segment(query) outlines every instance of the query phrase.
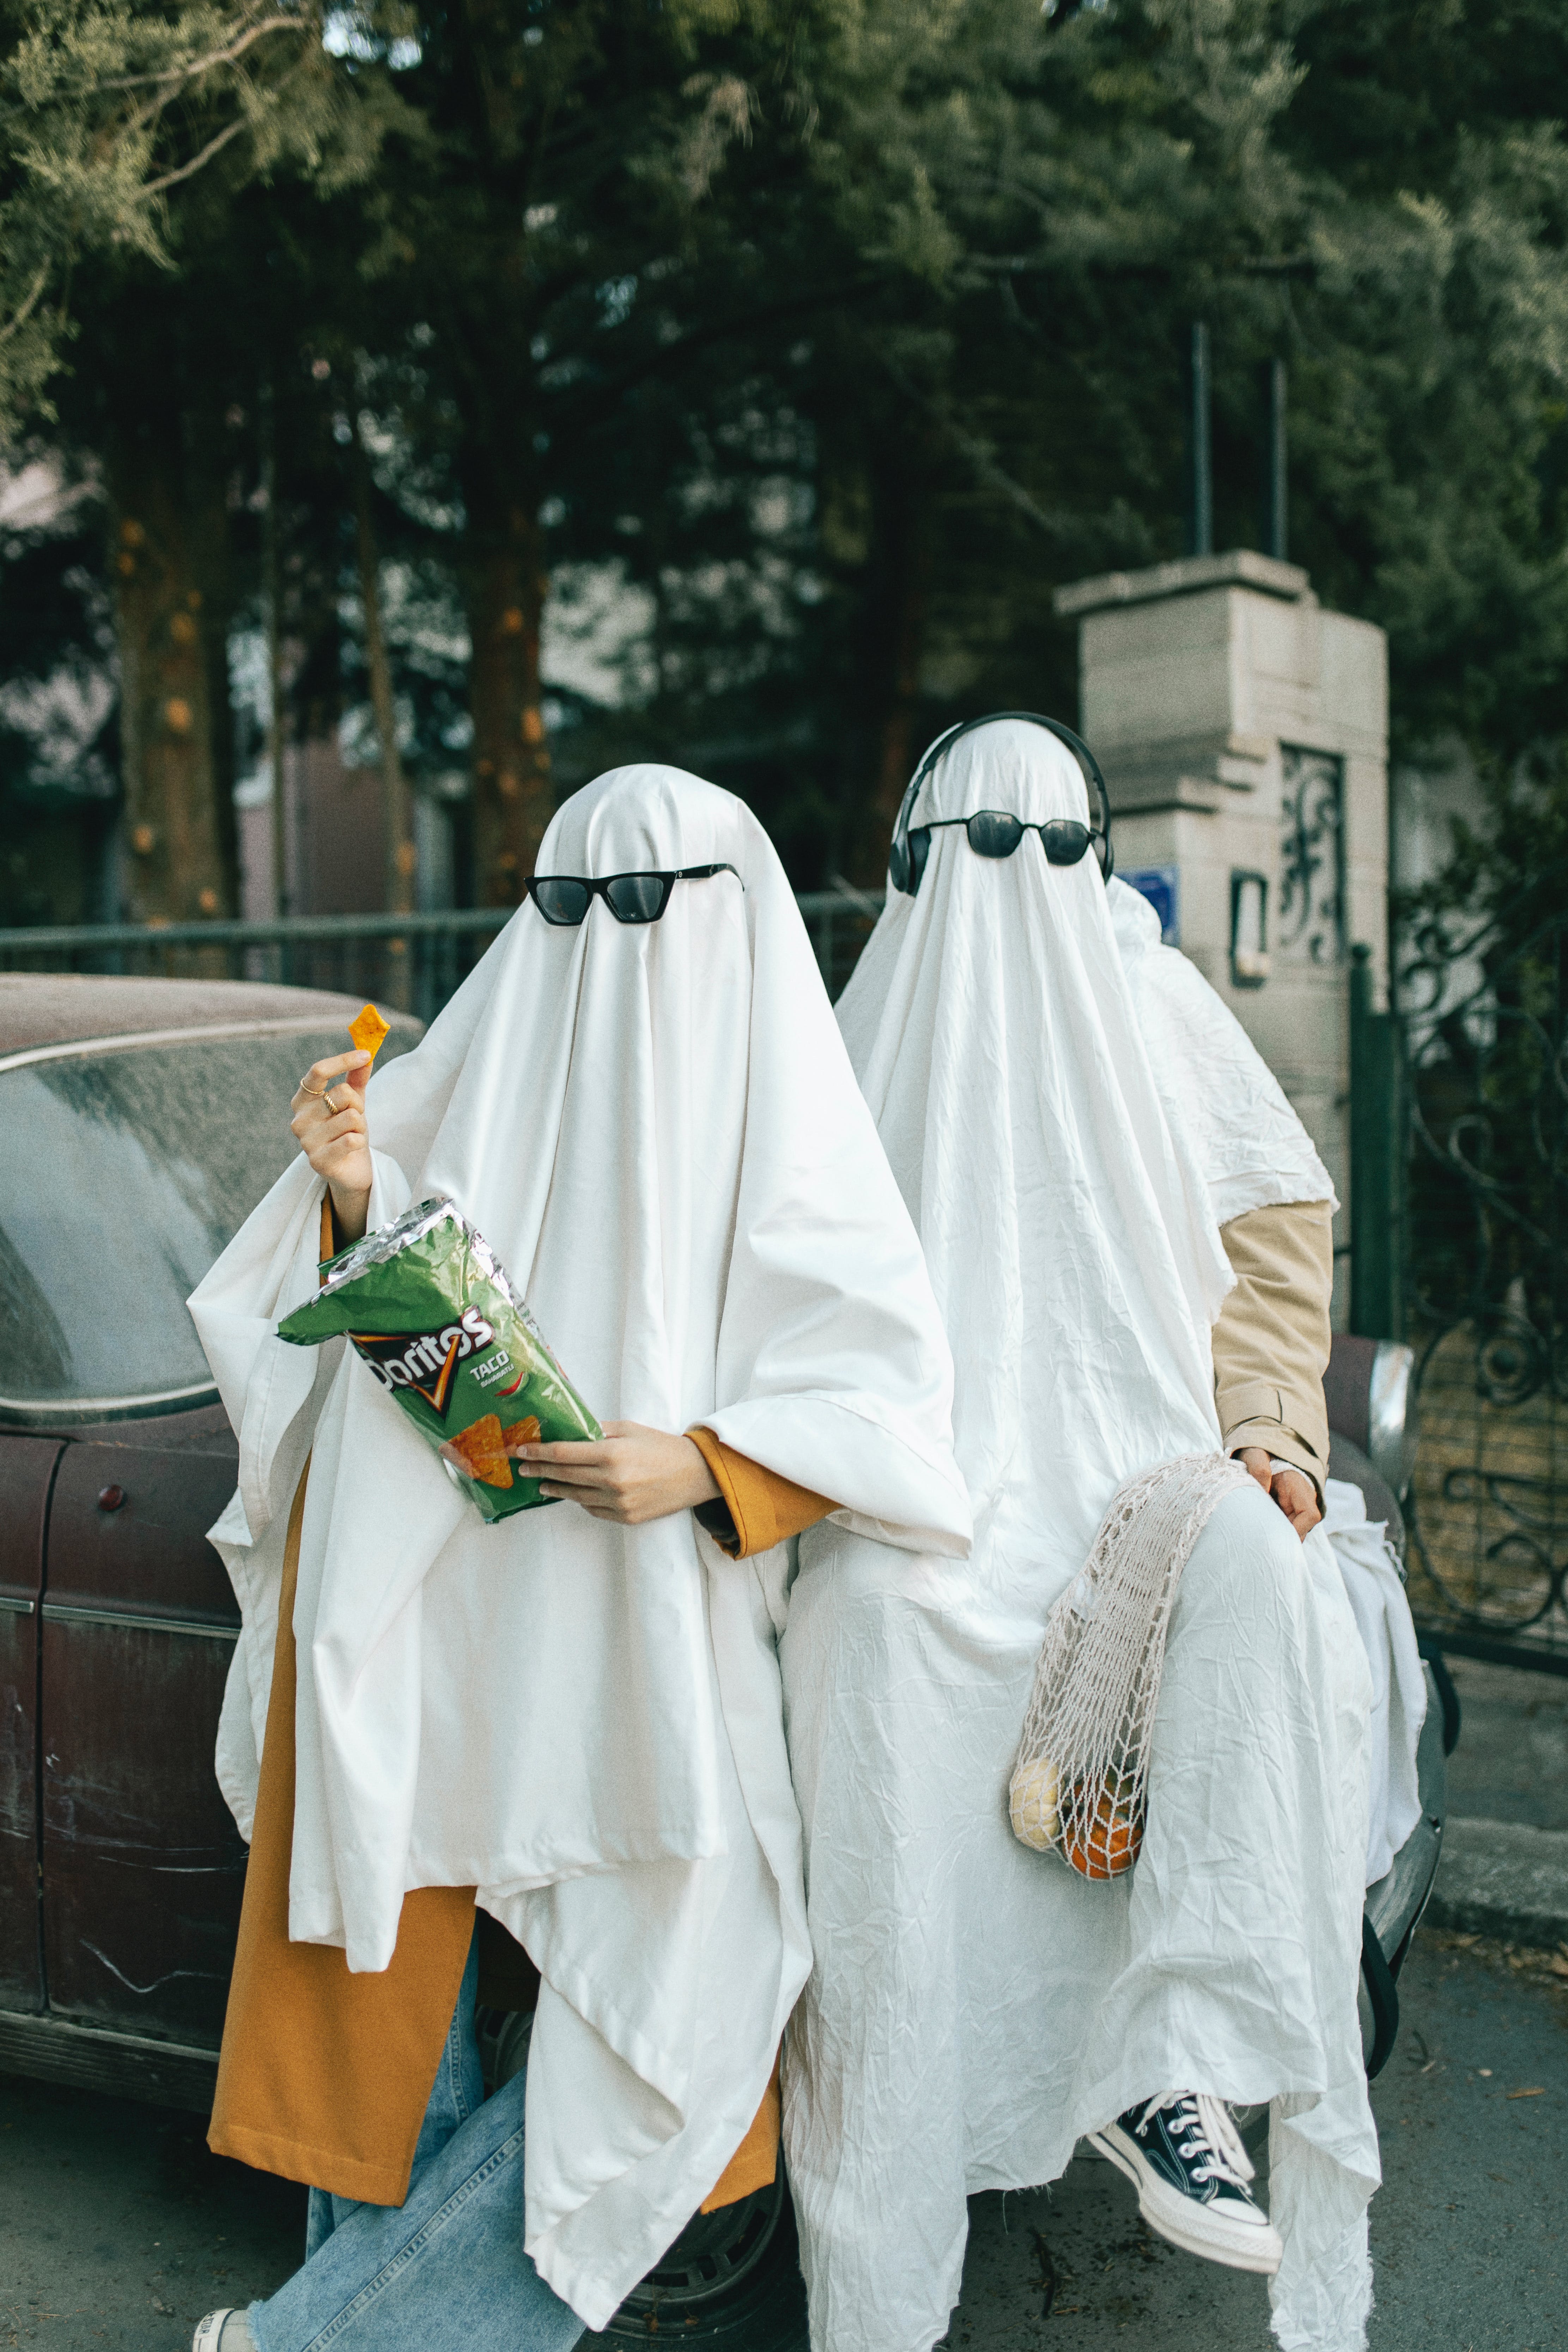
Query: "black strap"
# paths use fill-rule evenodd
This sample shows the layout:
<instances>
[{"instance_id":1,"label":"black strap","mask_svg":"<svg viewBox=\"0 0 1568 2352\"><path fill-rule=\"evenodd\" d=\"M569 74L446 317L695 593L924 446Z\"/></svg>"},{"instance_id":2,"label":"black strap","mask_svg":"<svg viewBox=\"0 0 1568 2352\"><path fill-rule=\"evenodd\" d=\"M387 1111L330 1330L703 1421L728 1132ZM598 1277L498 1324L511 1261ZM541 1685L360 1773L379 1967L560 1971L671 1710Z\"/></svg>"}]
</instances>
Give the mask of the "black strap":
<instances>
[{"instance_id":1,"label":"black strap","mask_svg":"<svg viewBox=\"0 0 1568 2352\"><path fill-rule=\"evenodd\" d=\"M1033 711L1009 710L990 713L955 724L937 739L918 767L900 803L889 853L889 874L894 888L911 897L918 890L921 876L914 868L908 837L910 818L920 788L939 761L962 737L981 727L1009 719L1017 719L1040 726L1073 751L1088 783L1091 782L1100 802L1101 822L1099 831L1106 847L1101 875L1108 882L1115 868L1110 842L1110 812L1108 789L1095 756L1082 739L1062 722Z\"/></svg>"},{"instance_id":2,"label":"black strap","mask_svg":"<svg viewBox=\"0 0 1568 2352\"><path fill-rule=\"evenodd\" d=\"M1372 1922L1363 1912L1363 1924L1362 1971L1373 2019L1373 2043L1366 2063L1366 2074L1369 2082L1379 2074L1392 2052L1399 2026L1400 2008L1396 1983Z\"/></svg>"},{"instance_id":3,"label":"black strap","mask_svg":"<svg viewBox=\"0 0 1568 2352\"><path fill-rule=\"evenodd\" d=\"M1458 1745L1462 1727L1462 1712L1460 1697L1448 1669L1439 1641L1434 1636L1424 1634L1419 1637L1419 1651L1424 1661L1430 1666L1441 1706L1443 1717L1443 1745L1445 1756L1450 1756Z\"/></svg>"}]
</instances>

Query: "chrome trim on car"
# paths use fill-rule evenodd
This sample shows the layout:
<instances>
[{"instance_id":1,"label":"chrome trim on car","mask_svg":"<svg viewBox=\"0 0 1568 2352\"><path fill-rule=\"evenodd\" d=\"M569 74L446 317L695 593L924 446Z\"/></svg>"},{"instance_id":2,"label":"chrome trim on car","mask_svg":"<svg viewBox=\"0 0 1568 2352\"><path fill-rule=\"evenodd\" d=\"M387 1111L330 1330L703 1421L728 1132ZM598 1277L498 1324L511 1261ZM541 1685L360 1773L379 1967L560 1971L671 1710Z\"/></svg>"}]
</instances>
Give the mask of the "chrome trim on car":
<instances>
[{"instance_id":1,"label":"chrome trim on car","mask_svg":"<svg viewBox=\"0 0 1568 2352\"><path fill-rule=\"evenodd\" d=\"M81 1605L59 1603L45 1600L40 1612L45 1622L83 1623L123 1629L189 1635L208 1639L237 1641L241 1629L238 1623L226 1623L104 1610Z\"/></svg>"},{"instance_id":2,"label":"chrome trim on car","mask_svg":"<svg viewBox=\"0 0 1568 2352\"><path fill-rule=\"evenodd\" d=\"M26 1615L33 1615L36 1604L32 1599L0 1594L0 1612Z\"/></svg>"},{"instance_id":3,"label":"chrome trim on car","mask_svg":"<svg viewBox=\"0 0 1568 2352\"><path fill-rule=\"evenodd\" d=\"M331 1026L330 1015L319 1013L313 1016L247 1020L121 1034L60 1043L27 1049L0 1058L0 1073L46 1061L184 1042L216 1041L230 1037L320 1032ZM397 1028L399 1016L395 1015L391 1027Z\"/></svg>"},{"instance_id":4,"label":"chrome trim on car","mask_svg":"<svg viewBox=\"0 0 1568 2352\"><path fill-rule=\"evenodd\" d=\"M1413 1474L1418 1433L1410 1415L1410 1389L1415 1362L1415 1349L1405 1343L1384 1339L1377 1344L1370 1377L1368 1397L1368 1456L1397 1497L1404 1498Z\"/></svg>"},{"instance_id":5,"label":"chrome trim on car","mask_svg":"<svg viewBox=\"0 0 1568 2352\"><path fill-rule=\"evenodd\" d=\"M44 1402L0 1398L0 1425L53 1428L63 1424L93 1423L135 1419L219 1402L217 1386L210 1382L198 1386L124 1398L79 1399Z\"/></svg>"}]
</instances>

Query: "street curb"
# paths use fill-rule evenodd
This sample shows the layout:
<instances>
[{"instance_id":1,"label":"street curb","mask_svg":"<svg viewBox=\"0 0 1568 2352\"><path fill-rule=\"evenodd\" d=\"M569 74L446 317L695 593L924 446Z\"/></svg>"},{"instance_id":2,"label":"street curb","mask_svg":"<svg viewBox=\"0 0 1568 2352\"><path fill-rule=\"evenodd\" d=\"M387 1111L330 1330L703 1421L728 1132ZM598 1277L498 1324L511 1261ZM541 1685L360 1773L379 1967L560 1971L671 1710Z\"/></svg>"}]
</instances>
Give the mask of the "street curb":
<instances>
[{"instance_id":1,"label":"street curb","mask_svg":"<svg viewBox=\"0 0 1568 2352\"><path fill-rule=\"evenodd\" d=\"M1450 1816L1445 1824L1441 1861L1425 1919L1433 1926L1546 1948L1568 1940L1568 1832L1542 1830L1527 1824Z\"/></svg>"}]
</instances>

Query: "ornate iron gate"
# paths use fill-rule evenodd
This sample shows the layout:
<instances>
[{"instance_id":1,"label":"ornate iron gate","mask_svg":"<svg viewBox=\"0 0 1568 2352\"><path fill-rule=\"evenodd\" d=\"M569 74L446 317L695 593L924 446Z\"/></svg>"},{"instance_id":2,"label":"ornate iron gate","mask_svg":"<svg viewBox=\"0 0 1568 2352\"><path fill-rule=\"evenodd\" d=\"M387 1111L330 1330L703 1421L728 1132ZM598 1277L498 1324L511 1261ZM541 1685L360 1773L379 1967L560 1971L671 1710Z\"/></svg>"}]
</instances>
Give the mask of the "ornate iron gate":
<instances>
[{"instance_id":1,"label":"ornate iron gate","mask_svg":"<svg viewBox=\"0 0 1568 2352\"><path fill-rule=\"evenodd\" d=\"M1363 963L1352 1004L1352 1151L1364 1152L1352 1204L1353 1320L1373 1336L1405 1336L1416 1349L1413 1399L1421 1434L1410 1500L1411 1599L1422 1629L1456 1652L1568 1671L1568 913L1521 940L1500 939L1495 929L1460 938L1436 923L1409 939L1399 960L1394 1013L1372 1013Z\"/></svg>"}]
</instances>

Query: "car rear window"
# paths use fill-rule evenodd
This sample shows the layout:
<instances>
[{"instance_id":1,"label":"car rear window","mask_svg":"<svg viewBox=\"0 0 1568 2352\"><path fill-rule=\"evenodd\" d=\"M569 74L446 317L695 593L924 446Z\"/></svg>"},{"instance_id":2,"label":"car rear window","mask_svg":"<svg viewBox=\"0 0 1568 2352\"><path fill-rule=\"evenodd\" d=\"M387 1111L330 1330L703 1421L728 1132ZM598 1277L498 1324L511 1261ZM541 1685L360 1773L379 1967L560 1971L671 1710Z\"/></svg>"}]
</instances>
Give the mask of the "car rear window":
<instances>
[{"instance_id":1,"label":"car rear window","mask_svg":"<svg viewBox=\"0 0 1568 2352\"><path fill-rule=\"evenodd\" d=\"M347 1049L341 1029L139 1043L125 1048L73 1053L0 1072L0 1416L150 1407L212 1390L211 1375L184 1303L188 1294L299 1150L289 1129L289 1102L300 1076L314 1059ZM383 1047L383 1061L417 1042L413 1030L395 1030Z\"/></svg>"}]
</instances>

